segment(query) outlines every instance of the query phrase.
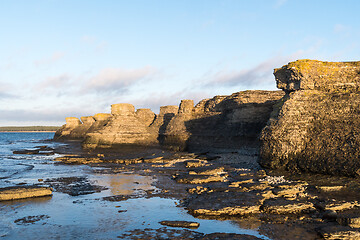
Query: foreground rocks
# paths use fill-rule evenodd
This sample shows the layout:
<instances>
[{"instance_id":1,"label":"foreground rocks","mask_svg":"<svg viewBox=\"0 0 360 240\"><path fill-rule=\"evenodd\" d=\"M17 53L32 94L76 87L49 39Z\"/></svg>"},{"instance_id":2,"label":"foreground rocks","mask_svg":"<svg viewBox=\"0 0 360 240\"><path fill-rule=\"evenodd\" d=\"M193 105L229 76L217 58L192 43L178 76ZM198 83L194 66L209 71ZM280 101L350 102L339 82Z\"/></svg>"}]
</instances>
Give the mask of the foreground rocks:
<instances>
[{"instance_id":1,"label":"foreground rocks","mask_svg":"<svg viewBox=\"0 0 360 240\"><path fill-rule=\"evenodd\" d=\"M20 187L14 187L0 188L0 201L4 201L20 199L31 198L36 197L51 196L52 194L52 189L48 187L32 186L22 186Z\"/></svg>"},{"instance_id":2,"label":"foreground rocks","mask_svg":"<svg viewBox=\"0 0 360 240\"><path fill-rule=\"evenodd\" d=\"M261 239L254 236L244 234L224 233L219 233L205 234L194 231L192 231L185 229L169 229L165 227L164 228L154 229L147 228L143 229L136 229L127 233L118 236L118 238L125 239L140 239L144 240L161 239L168 239L181 240L186 239L207 240L219 240L224 239L224 240L228 239L239 240L257 240Z\"/></svg>"},{"instance_id":3,"label":"foreground rocks","mask_svg":"<svg viewBox=\"0 0 360 240\"><path fill-rule=\"evenodd\" d=\"M272 172L265 172L257 163L258 156L249 149L248 151L227 153L174 153L168 156L158 155L145 156L141 159L114 159L110 153L99 156L71 156L77 159L93 159L93 161L83 161L77 160L77 164L88 164L92 166L111 166L114 172L127 172L132 171L146 175L156 176L158 180L155 184L159 191L145 191L136 194L111 196L101 199L106 201L119 202L141 197L165 197L182 199L180 203L189 213L198 218L228 220L233 220L244 228L257 229L261 233L273 239L286 239L290 236L294 239L351 239L359 234L359 222L360 206L359 201L360 183L348 178L340 178L325 176L324 179L300 175L303 179L297 179L297 175L290 177L279 176ZM163 224L170 226L187 227L176 219L168 219ZM221 235L225 240L233 235L213 234L218 240ZM56 159L67 164L68 160L64 157ZM150 232L146 234L139 230L140 236L151 236ZM203 235L196 235L200 237L206 237Z\"/></svg>"}]
</instances>

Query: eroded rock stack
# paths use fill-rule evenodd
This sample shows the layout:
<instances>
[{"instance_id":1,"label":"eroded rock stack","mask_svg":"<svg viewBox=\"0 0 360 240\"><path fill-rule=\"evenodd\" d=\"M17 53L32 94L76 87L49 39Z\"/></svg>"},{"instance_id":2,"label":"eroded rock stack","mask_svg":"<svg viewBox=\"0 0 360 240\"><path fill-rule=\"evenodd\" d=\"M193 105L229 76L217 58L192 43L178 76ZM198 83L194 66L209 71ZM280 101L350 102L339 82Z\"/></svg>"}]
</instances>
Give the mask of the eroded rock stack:
<instances>
[{"instance_id":1,"label":"eroded rock stack","mask_svg":"<svg viewBox=\"0 0 360 240\"><path fill-rule=\"evenodd\" d=\"M74 117L66 117L65 120L66 120L66 124L63 125L60 129L56 131L54 138L60 140L58 139L63 139L72 138L71 132L82 124L78 118Z\"/></svg>"},{"instance_id":2,"label":"eroded rock stack","mask_svg":"<svg viewBox=\"0 0 360 240\"><path fill-rule=\"evenodd\" d=\"M66 120L66 124L62 126L59 130L57 130L55 134L54 139L59 140L65 140L74 139L81 140L85 138L87 133L89 133L97 130L103 127L109 120L111 116L110 114L100 113L97 114L93 116L91 116L81 117L81 122L78 118L74 117L67 117Z\"/></svg>"},{"instance_id":3,"label":"eroded rock stack","mask_svg":"<svg viewBox=\"0 0 360 240\"><path fill-rule=\"evenodd\" d=\"M202 100L194 107L192 100L184 100L180 103L179 112L169 123L164 134L164 144L178 150L190 149L198 149L221 148L236 149L246 146L255 146L259 143L258 138L262 128L266 125L272 111L273 107L282 97L284 93L280 91L245 91L232 94L229 96L215 96L214 98Z\"/></svg>"},{"instance_id":4,"label":"eroded rock stack","mask_svg":"<svg viewBox=\"0 0 360 240\"><path fill-rule=\"evenodd\" d=\"M162 106L157 116L149 109L139 109L135 112L134 106L130 104L113 104L111 114L97 114L92 117L83 117L81 122L75 118L71 118L56 134L56 139L84 139L83 146L87 148L107 148L122 144L151 145L164 145L175 150L221 148L237 148L246 145L258 144L258 136L268 120L273 106L284 94L280 91L246 91L227 96L216 96L211 99L202 100L195 107L193 100L182 100L179 106Z\"/></svg>"},{"instance_id":5,"label":"eroded rock stack","mask_svg":"<svg viewBox=\"0 0 360 240\"><path fill-rule=\"evenodd\" d=\"M85 139L83 146L87 148L94 148L99 147L106 148L116 146L114 145L126 144L147 145L156 144L156 136L149 131L148 124L154 120L155 115L148 110L141 110L135 113L135 108L133 105L125 103L111 105L111 111L112 117L106 125L94 132L87 133Z\"/></svg>"},{"instance_id":6,"label":"eroded rock stack","mask_svg":"<svg viewBox=\"0 0 360 240\"><path fill-rule=\"evenodd\" d=\"M360 94L359 90L360 82L360 62L324 62L312 60L297 60L274 71L278 88L282 89L287 93L282 102L276 105L269 123L262 132L261 164L266 167L275 169L281 168L293 171L305 171L338 175L348 175L353 176L360 175Z\"/></svg>"}]
</instances>

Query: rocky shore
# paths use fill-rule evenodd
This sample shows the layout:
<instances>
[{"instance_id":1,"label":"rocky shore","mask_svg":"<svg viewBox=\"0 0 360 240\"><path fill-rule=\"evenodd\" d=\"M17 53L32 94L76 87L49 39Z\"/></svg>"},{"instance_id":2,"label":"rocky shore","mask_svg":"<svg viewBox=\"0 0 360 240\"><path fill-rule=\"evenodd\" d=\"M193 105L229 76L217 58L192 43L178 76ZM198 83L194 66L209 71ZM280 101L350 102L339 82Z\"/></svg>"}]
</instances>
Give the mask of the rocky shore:
<instances>
[{"instance_id":1,"label":"rocky shore","mask_svg":"<svg viewBox=\"0 0 360 240\"><path fill-rule=\"evenodd\" d=\"M56 133L55 139L80 139L88 155L66 156L57 160L67 164L111 165L114 172L135 171L140 174L157 176L156 185L162 193L146 193L152 196L174 197L182 200L181 206L185 207L189 213L199 218L230 219L244 220L244 225L258 228L259 232L273 239L325 239L360 239L359 213L360 209L359 196L360 184L358 178L360 166L359 108L360 62L324 62L313 60L299 60L274 70L277 85L282 91L246 91L204 100L195 105L192 100L182 100L179 106L163 106L157 115L148 109L136 109L130 104L113 104L111 113L101 122L92 117L82 119L66 118L67 123ZM140 156L133 158L120 158L118 154L124 146L131 147L163 148L174 150L170 155ZM119 196L116 201L127 197Z\"/></svg>"},{"instance_id":2,"label":"rocky shore","mask_svg":"<svg viewBox=\"0 0 360 240\"><path fill-rule=\"evenodd\" d=\"M159 197L180 199L179 206L185 208L192 215L200 219L234 220L244 229L257 229L259 233L273 239L305 239L357 239L360 235L360 227L358 218L360 211L360 181L349 177L331 177L322 175L306 174L296 175L276 172L262 169L258 162L258 156L255 148L240 152L221 152L193 153L164 151L153 149L144 149L134 148L134 156L121 156L114 150L95 150L89 152L61 157L54 159L61 164L68 164L72 165L85 164L97 170L99 174L110 172L115 174L130 172L146 176L151 176L157 179L153 184L159 191L146 190L139 194L122 194L104 198L103 201L120 202L130 199ZM138 230L137 234L149 240L155 236L151 231L160 231L160 229L149 229L145 231ZM201 239L194 228L191 234L183 232L180 239ZM85 194L89 187L88 183L81 184L81 179L75 180L79 186L79 194ZM164 224L183 224L182 228L187 228L191 224L178 222L178 219L164 219ZM55 180L58 185L51 185L57 191L62 191L67 182ZM230 239L258 239L252 236L234 236ZM230 235L224 233L216 237L207 239L228 239ZM96 190L96 185L91 188Z\"/></svg>"},{"instance_id":3,"label":"rocky shore","mask_svg":"<svg viewBox=\"0 0 360 240\"><path fill-rule=\"evenodd\" d=\"M215 148L240 149L247 146L258 147L261 155L260 163L264 168L281 169L294 172L309 172L336 175L358 176L360 171L360 146L358 112L359 106L360 62L324 62L313 60L299 60L274 70L277 86L284 91L248 91L238 92L228 96L216 96L210 99L204 99L194 106L193 100L182 100L178 108L174 106L161 106L159 114L155 114L149 109L136 109L130 104L113 104L111 114L98 114L94 116L82 117L82 121L76 118L67 118L64 126L56 132L55 139L79 139L83 141L83 147L88 149L101 148L113 148L120 145L160 146L179 151L207 151Z\"/></svg>"}]
</instances>

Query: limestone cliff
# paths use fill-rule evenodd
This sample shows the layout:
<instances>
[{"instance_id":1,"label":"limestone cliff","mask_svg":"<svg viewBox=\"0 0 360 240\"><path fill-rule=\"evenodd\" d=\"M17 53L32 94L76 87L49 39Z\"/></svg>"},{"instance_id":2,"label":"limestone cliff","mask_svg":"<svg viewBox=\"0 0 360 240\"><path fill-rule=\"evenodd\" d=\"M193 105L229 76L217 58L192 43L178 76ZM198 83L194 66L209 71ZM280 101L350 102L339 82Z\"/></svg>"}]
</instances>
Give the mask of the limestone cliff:
<instances>
[{"instance_id":1,"label":"limestone cliff","mask_svg":"<svg viewBox=\"0 0 360 240\"><path fill-rule=\"evenodd\" d=\"M360 96L359 88L360 84L360 62L325 62L310 60L299 60L274 70L278 88L282 89L287 93L280 103L275 106L268 124L262 132L261 163L264 167L274 168L281 168L293 171L306 171L319 173L347 175L353 176L360 175Z\"/></svg>"},{"instance_id":2,"label":"limestone cliff","mask_svg":"<svg viewBox=\"0 0 360 240\"><path fill-rule=\"evenodd\" d=\"M160 112L157 116L149 109L139 109L135 112L134 106L130 104L112 104L111 114L97 114L92 117L82 117L82 123L76 118L67 118L67 123L57 133L54 139L84 139L83 146L87 148L106 148L124 144L147 145L162 145L176 150L220 148L236 148L258 144L259 133L268 120L273 106L284 94L280 91L245 91L226 96L215 96L214 98L202 100L195 107L193 100L182 100L179 107L175 106L160 106Z\"/></svg>"},{"instance_id":3,"label":"limestone cliff","mask_svg":"<svg viewBox=\"0 0 360 240\"><path fill-rule=\"evenodd\" d=\"M216 96L213 98L200 101L195 107L192 100L181 100L178 114L169 122L163 135L164 140L163 144L176 150L195 149L224 148L239 148L245 145L253 146L258 144L258 138L262 128L267 124L273 106L284 94L280 91L246 91L233 94L229 96Z\"/></svg>"},{"instance_id":4,"label":"limestone cliff","mask_svg":"<svg viewBox=\"0 0 360 240\"><path fill-rule=\"evenodd\" d=\"M54 139L59 140L82 140L85 138L86 134L97 130L103 127L108 122L111 115L109 114L102 113L98 113L97 115L91 116L81 117L81 122L78 118L72 117L70 117L66 118L66 124L62 126L59 130L57 130L55 134Z\"/></svg>"},{"instance_id":5,"label":"limestone cliff","mask_svg":"<svg viewBox=\"0 0 360 240\"><path fill-rule=\"evenodd\" d=\"M87 148L98 148L96 147L104 148L113 147L117 145L125 144L148 145L157 144L157 135L152 134L149 128L149 124L153 122L155 118L155 114L148 109L138 110L135 114L135 109L133 105L125 103L113 104L111 107L111 112L112 116L106 125L92 132L87 133L84 141L83 146Z\"/></svg>"},{"instance_id":6,"label":"limestone cliff","mask_svg":"<svg viewBox=\"0 0 360 240\"><path fill-rule=\"evenodd\" d=\"M81 125L81 123L79 119L75 117L66 117L65 120L66 120L66 124L65 124L59 129L55 132L54 140L55 139L59 140L61 139L65 139L69 138L72 131Z\"/></svg>"}]
</instances>

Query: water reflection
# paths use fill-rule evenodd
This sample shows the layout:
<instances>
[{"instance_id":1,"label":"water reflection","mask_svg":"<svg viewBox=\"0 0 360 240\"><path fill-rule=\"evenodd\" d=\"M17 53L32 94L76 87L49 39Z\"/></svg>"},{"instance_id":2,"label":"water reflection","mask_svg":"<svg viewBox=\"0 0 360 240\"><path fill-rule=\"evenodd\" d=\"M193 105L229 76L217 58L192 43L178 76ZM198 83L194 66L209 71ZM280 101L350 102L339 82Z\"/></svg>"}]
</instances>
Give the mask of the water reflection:
<instances>
[{"instance_id":1,"label":"water reflection","mask_svg":"<svg viewBox=\"0 0 360 240\"><path fill-rule=\"evenodd\" d=\"M112 174L100 175L98 174L90 178L91 180L95 180L97 184L102 186L109 187L111 195L131 195L139 189L144 190L151 190L155 188L151 185L154 180L152 177L146 176L142 176L135 174Z\"/></svg>"}]
</instances>

